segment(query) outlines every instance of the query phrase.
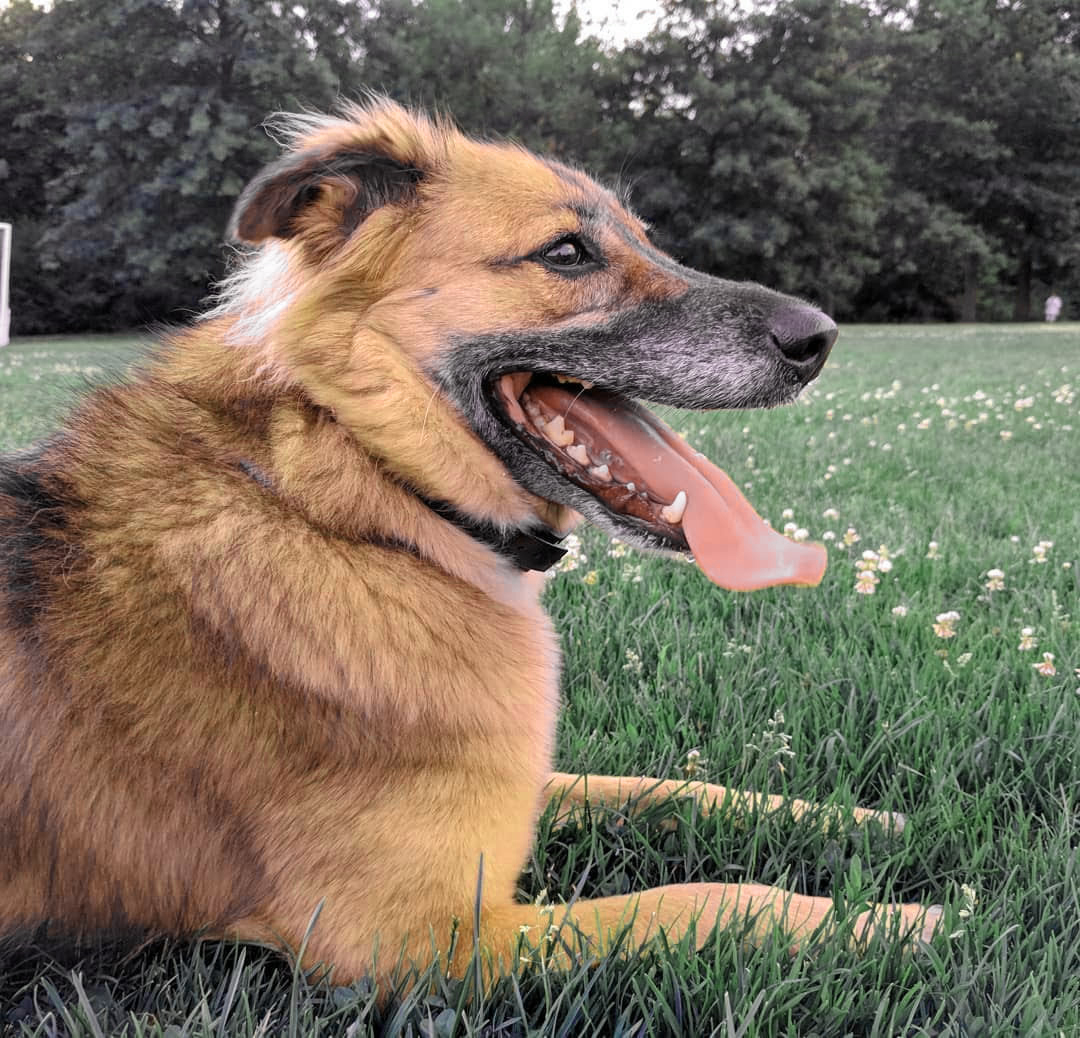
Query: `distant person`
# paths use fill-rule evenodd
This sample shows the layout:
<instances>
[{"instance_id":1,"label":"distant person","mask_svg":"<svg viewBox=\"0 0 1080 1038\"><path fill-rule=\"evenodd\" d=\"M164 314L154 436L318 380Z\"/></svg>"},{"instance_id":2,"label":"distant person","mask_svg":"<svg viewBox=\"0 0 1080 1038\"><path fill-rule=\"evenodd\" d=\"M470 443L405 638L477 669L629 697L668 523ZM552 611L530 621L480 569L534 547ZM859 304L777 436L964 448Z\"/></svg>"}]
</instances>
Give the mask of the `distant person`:
<instances>
[{"instance_id":1,"label":"distant person","mask_svg":"<svg viewBox=\"0 0 1080 1038\"><path fill-rule=\"evenodd\" d=\"M1048 322L1053 322L1057 320L1061 312L1063 303L1061 297L1056 294L1056 292L1052 292L1045 302L1045 320Z\"/></svg>"}]
</instances>

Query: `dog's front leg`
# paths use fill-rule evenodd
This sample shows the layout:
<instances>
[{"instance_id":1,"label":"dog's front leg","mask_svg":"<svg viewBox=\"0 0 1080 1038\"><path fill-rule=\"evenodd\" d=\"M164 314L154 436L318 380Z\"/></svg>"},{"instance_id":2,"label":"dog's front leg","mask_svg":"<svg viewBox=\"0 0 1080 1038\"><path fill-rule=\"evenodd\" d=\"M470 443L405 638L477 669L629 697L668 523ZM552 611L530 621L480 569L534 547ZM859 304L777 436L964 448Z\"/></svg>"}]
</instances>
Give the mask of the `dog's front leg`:
<instances>
[{"instance_id":1,"label":"dog's front leg","mask_svg":"<svg viewBox=\"0 0 1080 1038\"><path fill-rule=\"evenodd\" d=\"M787 810L797 819L808 815L820 819L823 825L830 828L844 823L849 817L859 824L874 820L889 832L900 833L906 824L903 814L854 807L849 814L842 808L823 807L806 800L732 789L709 783L687 780L663 780L655 778L582 775L554 772L549 779L546 792L556 804L556 820L562 822L577 810L587 806L626 810L635 813L674 798L695 798L702 813L722 812L738 820L752 815Z\"/></svg>"},{"instance_id":2,"label":"dog's front leg","mask_svg":"<svg viewBox=\"0 0 1080 1038\"><path fill-rule=\"evenodd\" d=\"M572 967L585 953L597 956L620 952L631 955L662 933L672 943L692 936L694 947L700 949L716 928L726 929L749 945L760 946L774 933L789 943L792 955L815 938L841 933L855 950L860 950L874 937L903 942L912 947L931 940L942 916L942 908L912 904L870 905L853 918L838 919L833 899L795 894L781 888L758 884L695 883L663 886L628 895L582 900L566 905L519 905L488 908L482 924L481 946L504 969L518 962L545 962L560 968Z\"/></svg>"}]
</instances>

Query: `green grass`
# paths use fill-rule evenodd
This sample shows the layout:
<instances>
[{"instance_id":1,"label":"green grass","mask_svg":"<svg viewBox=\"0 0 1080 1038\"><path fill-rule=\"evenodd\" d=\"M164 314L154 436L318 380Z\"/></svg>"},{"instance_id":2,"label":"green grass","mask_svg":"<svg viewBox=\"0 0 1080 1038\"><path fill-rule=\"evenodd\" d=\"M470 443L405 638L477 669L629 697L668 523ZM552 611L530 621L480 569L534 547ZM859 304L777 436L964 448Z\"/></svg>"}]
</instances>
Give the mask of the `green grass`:
<instances>
[{"instance_id":1,"label":"green grass","mask_svg":"<svg viewBox=\"0 0 1080 1038\"><path fill-rule=\"evenodd\" d=\"M811 821L772 816L746 828L673 805L675 830L598 813L558 830L545 821L520 885L524 897L610 894L683 880L755 879L852 903L887 897L946 903L945 934L924 953L908 957L883 942L859 958L834 940L789 957L782 942L747 951L733 934L718 934L700 956L667 946L628 961L587 962L567 975L525 971L482 992L434 977L403 978L396 999L379 1009L368 986L338 988L299 976L264 951L217 944L156 944L127 959L108 947L72 959L19 951L0 959L0 1024L17 1034L680 1035L1080 1035L1080 618L1076 614L1080 576L1080 325L844 329L833 360L804 403L776 412L669 417L728 471L775 526L791 521L817 539L833 530L830 568L821 587L729 595L682 562L625 554L594 532L583 533L577 565L554 578L546 596L564 638L566 705L559 734L558 763L563 769L679 776L694 749L715 782L802 796L830 804L880 806L906 812L910 826L899 839L872 830L827 835ZM131 341L19 341L0 353L0 445L13 446L47 430L64 398L55 388L114 353L120 366L133 354ZM891 559L872 595L856 594L857 559L884 544ZM935 635L935 617L958 611L952 639ZM989 569L1004 570L1004 590L986 591ZM1029 626L1039 645L1020 650L1021 629ZM1034 669L1051 652L1055 675ZM1039 563L1032 547L1053 541ZM843 546L849 527L861 540Z\"/></svg>"}]
</instances>

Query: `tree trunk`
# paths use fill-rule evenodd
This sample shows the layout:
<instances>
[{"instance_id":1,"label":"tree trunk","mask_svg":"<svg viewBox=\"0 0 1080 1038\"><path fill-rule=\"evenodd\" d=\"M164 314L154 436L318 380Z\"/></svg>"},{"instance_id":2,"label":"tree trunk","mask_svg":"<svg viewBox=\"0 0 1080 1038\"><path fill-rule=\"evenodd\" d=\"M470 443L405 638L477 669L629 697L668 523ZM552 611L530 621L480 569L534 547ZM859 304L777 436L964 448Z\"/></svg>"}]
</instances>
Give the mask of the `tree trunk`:
<instances>
[{"instance_id":1,"label":"tree trunk","mask_svg":"<svg viewBox=\"0 0 1080 1038\"><path fill-rule=\"evenodd\" d=\"M964 263L964 274L963 293L961 303L961 322L972 322L976 321L977 276L978 270L976 257L968 257Z\"/></svg>"},{"instance_id":2,"label":"tree trunk","mask_svg":"<svg viewBox=\"0 0 1080 1038\"><path fill-rule=\"evenodd\" d=\"M1020 259L1017 274L1016 293L1014 301L1013 319L1017 321L1029 321L1031 317L1031 305L1032 257L1030 252L1025 252Z\"/></svg>"}]
</instances>

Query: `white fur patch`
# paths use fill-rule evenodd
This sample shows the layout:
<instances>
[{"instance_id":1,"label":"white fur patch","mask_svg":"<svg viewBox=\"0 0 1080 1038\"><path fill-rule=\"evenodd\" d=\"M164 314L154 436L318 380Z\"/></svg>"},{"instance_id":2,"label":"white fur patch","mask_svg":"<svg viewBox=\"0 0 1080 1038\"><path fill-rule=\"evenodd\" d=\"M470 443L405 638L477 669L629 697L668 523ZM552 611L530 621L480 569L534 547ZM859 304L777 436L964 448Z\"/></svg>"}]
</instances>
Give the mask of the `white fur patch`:
<instances>
[{"instance_id":1,"label":"white fur patch","mask_svg":"<svg viewBox=\"0 0 1080 1038\"><path fill-rule=\"evenodd\" d=\"M268 241L240 262L239 266L218 285L215 306L200 319L230 318L234 322L227 335L227 342L237 346L264 346L270 341L275 325L295 300L301 289L301 279L297 274L287 246L282 242Z\"/></svg>"}]
</instances>

